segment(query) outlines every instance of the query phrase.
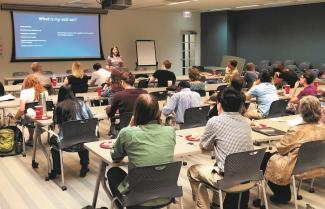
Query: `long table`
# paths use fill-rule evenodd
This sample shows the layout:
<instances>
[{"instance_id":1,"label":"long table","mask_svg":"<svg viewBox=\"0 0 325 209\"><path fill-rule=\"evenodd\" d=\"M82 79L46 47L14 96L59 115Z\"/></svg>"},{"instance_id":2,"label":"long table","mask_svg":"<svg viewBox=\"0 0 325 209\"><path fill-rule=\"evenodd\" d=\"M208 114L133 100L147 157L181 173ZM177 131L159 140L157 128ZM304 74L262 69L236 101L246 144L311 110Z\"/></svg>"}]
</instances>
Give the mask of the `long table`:
<instances>
[{"instance_id":1,"label":"long table","mask_svg":"<svg viewBox=\"0 0 325 209\"><path fill-rule=\"evenodd\" d=\"M108 166L118 166L127 163L127 157L121 163L116 163L112 160L109 149L100 148L100 143L105 141L98 141L96 142L84 143L85 148L95 155L100 159L100 164L97 179L96 181L94 194L92 204L93 208L96 208L97 199L100 185L101 184L105 192L109 198L112 198L112 195L107 187L105 180L105 171ZM193 134L193 131L198 131L198 128L190 129L176 131L176 144L174 152L174 158L180 158L185 156L197 154L202 152L199 146L199 142L190 142L185 139L185 135Z\"/></svg>"}]
</instances>

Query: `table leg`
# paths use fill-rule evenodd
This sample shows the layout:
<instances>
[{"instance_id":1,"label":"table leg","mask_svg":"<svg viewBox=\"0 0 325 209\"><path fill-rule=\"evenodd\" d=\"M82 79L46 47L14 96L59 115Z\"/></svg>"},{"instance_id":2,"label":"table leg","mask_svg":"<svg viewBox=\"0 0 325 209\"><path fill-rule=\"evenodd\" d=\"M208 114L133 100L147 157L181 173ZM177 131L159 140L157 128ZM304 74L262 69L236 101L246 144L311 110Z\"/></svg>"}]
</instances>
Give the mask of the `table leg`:
<instances>
[{"instance_id":1,"label":"table leg","mask_svg":"<svg viewBox=\"0 0 325 209\"><path fill-rule=\"evenodd\" d=\"M3 118L2 117L3 123L2 124L4 127L5 123L5 108L2 109L3 114L2 116Z\"/></svg>"},{"instance_id":2,"label":"table leg","mask_svg":"<svg viewBox=\"0 0 325 209\"><path fill-rule=\"evenodd\" d=\"M47 151L45 146L43 144L41 140L41 127L37 126L36 125L36 129L39 129L38 134L39 132L39 136L38 138L41 149L43 153L47 160L48 172L48 178L47 176L45 180L49 180L49 176L51 171L52 166L51 165L51 161L50 156Z\"/></svg>"},{"instance_id":3,"label":"table leg","mask_svg":"<svg viewBox=\"0 0 325 209\"><path fill-rule=\"evenodd\" d=\"M102 160L100 165L98 174L95 186L95 189L92 203L92 207L95 208L96 208L96 205L98 197L99 188L102 178L106 177L105 176L105 173L107 165L104 161L103 162Z\"/></svg>"}]
</instances>

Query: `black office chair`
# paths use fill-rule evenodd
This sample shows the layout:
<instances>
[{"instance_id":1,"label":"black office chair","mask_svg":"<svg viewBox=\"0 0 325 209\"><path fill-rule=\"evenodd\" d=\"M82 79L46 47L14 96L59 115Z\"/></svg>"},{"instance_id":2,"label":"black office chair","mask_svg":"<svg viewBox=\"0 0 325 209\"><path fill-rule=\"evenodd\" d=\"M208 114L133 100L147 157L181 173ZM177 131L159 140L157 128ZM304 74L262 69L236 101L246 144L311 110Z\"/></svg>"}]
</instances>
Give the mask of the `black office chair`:
<instances>
[{"instance_id":1,"label":"black office chair","mask_svg":"<svg viewBox=\"0 0 325 209\"><path fill-rule=\"evenodd\" d=\"M13 77L25 77L29 75L29 73L27 72L15 72L11 75L13 75ZM15 85L19 84L23 82L23 79L17 79L19 80L14 80L13 83L13 85Z\"/></svg>"},{"instance_id":2,"label":"black office chair","mask_svg":"<svg viewBox=\"0 0 325 209\"><path fill-rule=\"evenodd\" d=\"M264 204L266 209L268 209L268 205L266 195L265 182L264 178L263 173L260 168L266 148L262 149L244 152L234 153L227 156L225 160L224 170L224 174L223 178L212 185L204 182L200 182L198 192L201 187L205 187L219 194L220 204L220 208L223 209L223 203L222 190L226 193L240 193L239 198L238 205L238 209L240 208L240 204L241 196L242 192L248 191L253 188L257 186L262 188ZM193 178L191 181L195 181Z\"/></svg>"},{"instance_id":3,"label":"black office chair","mask_svg":"<svg viewBox=\"0 0 325 209\"><path fill-rule=\"evenodd\" d=\"M119 130L123 129L125 127L129 126L129 124L133 115L133 113L131 112L126 112L121 114L120 115L119 117L120 121L119 126Z\"/></svg>"},{"instance_id":4,"label":"black office chair","mask_svg":"<svg viewBox=\"0 0 325 209\"><path fill-rule=\"evenodd\" d=\"M140 81L139 79L138 88L148 88L149 83L149 79L141 79Z\"/></svg>"},{"instance_id":5,"label":"black office chair","mask_svg":"<svg viewBox=\"0 0 325 209\"><path fill-rule=\"evenodd\" d=\"M118 135L120 130L128 126L130 122L133 115L133 112L127 112L120 114L117 118L115 115L112 119L111 117L111 126L108 134L110 137L111 138L116 138ZM119 123L116 123L116 119L119 119Z\"/></svg>"},{"instance_id":6,"label":"black office chair","mask_svg":"<svg viewBox=\"0 0 325 209\"><path fill-rule=\"evenodd\" d=\"M304 71L312 68L312 66L310 62L306 61L302 62L298 65L298 68L302 71Z\"/></svg>"},{"instance_id":7,"label":"black office chair","mask_svg":"<svg viewBox=\"0 0 325 209\"><path fill-rule=\"evenodd\" d=\"M98 123L98 119L96 118L93 118L89 119L79 120L64 122L61 126L63 135L63 139L57 141L58 146L52 145L51 146L58 151L59 151L61 166L61 188L64 192L67 188L65 185L64 173L63 158L63 151L70 152L76 152L80 151L85 148L82 147L84 146L79 146L79 150L75 149L70 149L72 146L81 144L89 142L98 141L98 138L96 134L96 128Z\"/></svg>"},{"instance_id":8,"label":"black office chair","mask_svg":"<svg viewBox=\"0 0 325 209\"><path fill-rule=\"evenodd\" d=\"M158 101L162 101L167 100L168 94L168 92L166 91L160 91L156 92L151 92L150 95L154 96Z\"/></svg>"},{"instance_id":9,"label":"black office chair","mask_svg":"<svg viewBox=\"0 0 325 209\"><path fill-rule=\"evenodd\" d=\"M266 60L261 60L259 66L260 70L261 69L266 66L270 66L271 63L270 60L264 59Z\"/></svg>"},{"instance_id":10,"label":"black office chair","mask_svg":"<svg viewBox=\"0 0 325 209\"><path fill-rule=\"evenodd\" d=\"M71 69L67 69L69 70L66 70L67 75L68 74L72 74L72 70Z\"/></svg>"},{"instance_id":11,"label":"black office chair","mask_svg":"<svg viewBox=\"0 0 325 209\"><path fill-rule=\"evenodd\" d=\"M53 73L52 71L43 71L43 74L46 75L50 76L54 74Z\"/></svg>"},{"instance_id":12,"label":"black office chair","mask_svg":"<svg viewBox=\"0 0 325 209\"><path fill-rule=\"evenodd\" d=\"M284 61L284 65L285 67L289 65L295 65L296 64L294 60L291 60L289 59Z\"/></svg>"},{"instance_id":13,"label":"black office chair","mask_svg":"<svg viewBox=\"0 0 325 209\"><path fill-rule=\"evenodd\" d=\"M298 191L296 187L296 175L301 174L307 171L318 168L325 168L325 142L324 140L321 140L317 141L313 141L307 142L302 144L299 150L297 160L295 166L293 170L292 175L294 198L295 208L298 209L298 205L297 200L302 198L299 194L300 187L301 183L301 180L299 183L298 187Z\"/></svg>"},{"instance_id":14,"label":"black office chair","mask_svg":"<svg viewBox=\"0 0 325 209\"><path fill-rule=\"evenodd\" d=\"M271 104L267 118L271 118L285 116L287 115L286 110L288 104L288 100L276 100L275 102L274 100Z\"/></svg>"},{"instance_id":15,"label":"black office chair","mask_svg":"<svg viewBox=\"0 0 325 209\"><path fill-rule=\"evenodd\" d=\"M184 115L184 123L180 124L180 129L185 129L203 126L205 126L208 120L208 116L210 108L209 106L203 106L199 107L195 107L186 109Z\"/></svg>"},{"instance_id":16,"label":"black office chair","mask_svg":"<svg viewBox=\"0 0 325 209\"><path fill-rule=\"evenodd\" d=\"M121 195L119 195L112 200L110 208L114 208L114 202L119 201L124 208L132 206L136 209L136 206L140 205L148 201L159 198L167 198L171 200L165 204L149 208L156 209L160 208L165 207L171 204L175 198L180 197L180 208L182 209L183 205L182 196L183 196L182 187L177 184L182 162L178 161L179 162L173 162L161 165L157 165L142 167L136 167L129 171L128 175L129 189L128 193Z\"/></svg>"},{"instance_id":17,"label":"black office chair","mask_svg":"<svg viewBox=\"0 0 325 209\"><path fill-rule=\"evenodd\" d=\"M199 93L201 97L205 97L206 95L206 91L204 90L192 90L195 92Z\"/></svg>"}]
</instances>

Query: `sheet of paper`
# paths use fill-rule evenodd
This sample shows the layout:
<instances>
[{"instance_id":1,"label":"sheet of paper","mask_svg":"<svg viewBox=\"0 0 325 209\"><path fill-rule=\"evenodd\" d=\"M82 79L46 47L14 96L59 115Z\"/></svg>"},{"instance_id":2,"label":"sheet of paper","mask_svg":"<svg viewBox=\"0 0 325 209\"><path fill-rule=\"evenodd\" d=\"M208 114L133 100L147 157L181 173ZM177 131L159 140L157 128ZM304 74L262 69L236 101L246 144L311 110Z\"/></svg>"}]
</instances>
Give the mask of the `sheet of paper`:
<instances>
[{"instance_id":1,"label":"sheet of paper","mask_svg":"<svg viewBox=\"0 0 325 209\"><path fill-rule=\"evenodd\" d=\"M288 125L293 126L295 126L300 124L304 121L303 120L300 116L299 118L293 119L288 121Z\"/></svg>"},{"instance_id":2,"label":"sheet of paper","mask_svg":"<svg viewBox=\"0 0 325 209\"><path fill-rule=\"evenodd\" d=\"M5 95L0 97L0 101L3 101L14 100L15 98L13 95L9 94Z\"/></svg>"}]
</instances>

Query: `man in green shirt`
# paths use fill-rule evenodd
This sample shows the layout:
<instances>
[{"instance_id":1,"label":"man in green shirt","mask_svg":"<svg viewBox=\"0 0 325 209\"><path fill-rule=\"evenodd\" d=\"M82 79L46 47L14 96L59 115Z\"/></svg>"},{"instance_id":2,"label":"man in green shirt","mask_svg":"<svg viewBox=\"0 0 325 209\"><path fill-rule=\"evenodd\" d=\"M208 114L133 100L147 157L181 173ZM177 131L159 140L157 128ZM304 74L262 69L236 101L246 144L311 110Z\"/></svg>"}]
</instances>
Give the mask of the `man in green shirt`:
<instances>
[{"instance_id":1,"label":"man in green shirt","mask_svg":"<svg viewBox=\"0 0 325 209\"><path fill-rule=\"evenodd\" d=\"M158 102L154 97L148 94L143 94L138 97L135 108L133 118L131 121L131 126L121 130L114 146L111 152L111 156L114 161L117 162L121 161L127 155L129 162L128 167L129 171L133 168L147 166L164 164L173 161L174 149L176 142L176 134L174 128L160 125L160 114ZM127 173L118 167L110 168L107 173L108 182L113 195L114 197L118 194L125 194L128 190ZM140 206L146 207L167 204L171 199L159 198L144 203ZM121 205L117 205L121 208Z\"/></svg>"}]
</instances>

